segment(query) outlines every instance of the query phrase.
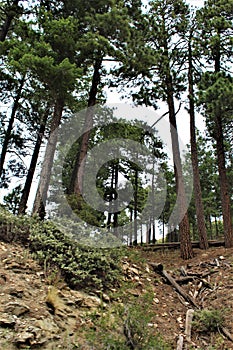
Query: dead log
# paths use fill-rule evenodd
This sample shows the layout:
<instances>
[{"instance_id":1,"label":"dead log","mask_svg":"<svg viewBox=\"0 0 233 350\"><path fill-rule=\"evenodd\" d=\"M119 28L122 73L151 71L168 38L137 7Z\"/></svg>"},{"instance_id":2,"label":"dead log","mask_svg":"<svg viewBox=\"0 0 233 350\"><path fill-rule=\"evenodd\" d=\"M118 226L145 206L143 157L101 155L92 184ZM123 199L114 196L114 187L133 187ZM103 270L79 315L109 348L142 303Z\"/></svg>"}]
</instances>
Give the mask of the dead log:
<instances>
[{"instance_id":1,"label":"dead log","mask_svg":"<svg viewBox=\"0 0 233 350\"><path fill-rule=\"evenodd\" d=\"M165 243L161 243L149 244L144 244L141 246L137 246L138 249L141 249L145 251L151 251L169 249L179 249L180 247L180 242L169 242ZM225 245L224 240L217 241L213 240L211 240L208 242L210 247L218 247L223 246ZM199 241L193 241L192 243L192 247L195 248L199 248L200 246L200 245ZM133 246L128 246L131 248L135 248L135 246L131 245Z\"/></svg>"},{"instance_id":2,"label":"dead log","mask_svg":"<svg viewBox=\"0 0 233 350\"><path fill-rule=\"evenodd\" d=\"M189 309L186 314L185 331L186 338L189 343L191 340L191 330L192 322L194 314L194 310L193 309Z\"/></svg>"},{"instance_id":3,"label":"dead log","mask_svg":"<svg viewBox=\"0 0 233 350\"><path fill-rule=\"evenodd\" d=\"M221 327L220 330L223 334L224 335L231 341L233 342L233 337L229 331L224 327Z\"/></svg>"},{"instance_id":4,"label":"dead log","mask_svg":"<svg viewBox=\"0 0 233 350\"><path fill-rule=\"evenodd\" d=\"M182 350L183 349L183 345L184 341L183 335L179 335L179 337L177 343L177 349L175 350Z\"/></svg>"},{"instance_id":5,"label":"dead log","mask_svg":"<svg viewBox=\"0 0 233 350\"><path fill-rule=\"evenodd\" d=\"M194 306L194 307L199 308L198 304L195 301L191 296L187 294L183 288L178 285L175 280L167 271L163 269L163 265L162 264L158 264L150 263L150 264L154 270L154 271L158 273L167 279L168 281L176 290L184 299Z\"/></svg>"},{"instance_id":6,"label":"dead log","mask_svg":"<svg viewBox=\"0 0 233 350\"><path fill-rule=\"evenodd\" d=\"M188 276L184 277L176 278L175 281L179 284L186 284L193 281L195 278L194 276Z\"/></svg>"}]
</instances>

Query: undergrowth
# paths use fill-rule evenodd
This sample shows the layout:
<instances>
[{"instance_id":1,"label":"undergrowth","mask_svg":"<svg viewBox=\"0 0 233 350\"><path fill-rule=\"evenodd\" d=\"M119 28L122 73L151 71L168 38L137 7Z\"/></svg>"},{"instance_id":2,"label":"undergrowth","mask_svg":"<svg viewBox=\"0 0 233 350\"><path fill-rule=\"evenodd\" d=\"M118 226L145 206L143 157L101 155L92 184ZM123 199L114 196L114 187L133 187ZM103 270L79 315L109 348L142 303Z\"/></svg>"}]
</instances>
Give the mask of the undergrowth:
<instances>
[{"instance_id":1,"label":"undergrowth","mask_svg":"<svg viewBox=\"0 0 233 350\"><path fill-rule=\"evenodd\" d=\"M0 239L7 242L18 242L28 246L34 257L47 270L59 270L61 275L70 287L82 289L86 291L105 290L111 287L118 285L120 280L121 272L119 261L121 254L120 249L116 248L107 249L95 248L82 245L63 232L56 226L54 222L48 221L43 222L37 219L26 216L16 216L10 213L5 208L0 208Z\"/></svg>"}]
</instances>

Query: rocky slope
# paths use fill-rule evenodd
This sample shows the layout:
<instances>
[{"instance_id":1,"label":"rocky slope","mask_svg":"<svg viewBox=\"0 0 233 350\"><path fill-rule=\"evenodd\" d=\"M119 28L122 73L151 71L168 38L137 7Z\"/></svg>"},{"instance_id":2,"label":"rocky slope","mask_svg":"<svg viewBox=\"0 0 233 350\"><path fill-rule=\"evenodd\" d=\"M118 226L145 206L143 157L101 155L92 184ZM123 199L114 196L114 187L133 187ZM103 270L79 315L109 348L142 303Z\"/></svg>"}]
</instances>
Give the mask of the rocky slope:
<instances>
[{"instance_id":1,"label":"rocky slope","mask_svg":"<svg viewBox=\"0 0 233 350\"><path fill-rule=\"evenodd\" d=\"M163 263L169 273L196 302L201 309L222 310L224 319L224 327L228 330L229 334L233 334L233 249L216 248L205 252L196 250L196 256L187 263L181 260L177 251L171 252L145 252L140 250L128 251L122 259L123 278L119 284L119 288L109 289L107 294L94 290L92 296L81 291L70 289L60 276L58 271L50 271L46 265L42 267L33 260L28 250L19 245L0 242L0 348L10 350L22 348L31 349L35 348L48 350L57 349L80 349L84 350L105 349L132 349L136 338L129 328L134 326L139 333L143 327L143 334L147 333L155 337L160 334L170 347L161 342L155 349L176 349L179 336L184 335L184 342L183 349L233 349L233 344L227 336L218 331L202 331L200 325L193 329L190 342L185 337L185 319L187 310L192 307L163 277L152 269L151 263ZM135 317L139 327L132 323L129 326L129 307L136 309L142 306ZM152 317L145 323L140 317L143 308L150 311ZM126 344L124 348L116 342L112 345L107 345L107 339L119 337L119 344ZM148 292L152 295L152 299L144 298ZM194 277L185 280L185 275ZM135 349L143 349L143 347L135 347Z\"/></svg>"}]
</instances>

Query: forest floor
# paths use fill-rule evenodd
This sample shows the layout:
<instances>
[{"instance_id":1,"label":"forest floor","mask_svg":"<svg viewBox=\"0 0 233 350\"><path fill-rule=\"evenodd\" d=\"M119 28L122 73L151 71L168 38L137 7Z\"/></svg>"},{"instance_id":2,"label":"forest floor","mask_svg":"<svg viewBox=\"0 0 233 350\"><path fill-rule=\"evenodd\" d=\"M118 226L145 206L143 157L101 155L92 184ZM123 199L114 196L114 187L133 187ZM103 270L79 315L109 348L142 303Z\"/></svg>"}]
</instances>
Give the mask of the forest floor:
<instances>
[{"instance_id":1,"label":"forest floor","mask_svg":"<svg viewBox=\"0 0 233 350\"><path fill-rule=\"evenodd\" d=\"M32 258L28 250L19 245L0 242L0 348L10 350L21 348L28 349L41 349L50 350L59 348L64 350L79 349L85 350L114 349L121 350L133 348L136 341L146 344L134 348L137 349L148 349L146 336L148 328L151 336L159 334L168 345L152 346L150 350L177 349L177 341L180 335L184 336L184 342L183 349L224 350L233 349L233 343L223 334L221 325L233 336L233 249L217 248L212 248L207 251L196 249L194 258L188 261L183 261L179 256L179 250L149 252L144 251L139 248L130 248L122 258L123 275L119 284L119 288L113 288L104 294L99 291L93 291L90 296L80 291L71 290L60 276L38 265ZM208 317L198 321L192 328L191 341L185 337L185 322L187 310L194 307L179 294L167 280L153 269L151 263L157 264L161 263L168 274L174 278L202 311L207 309L212 312L211 317L217 312L219 319L219 327L215 328ZM143 314L150 313L150 319L144 322ZM127 347L119 345L128 343Z\"/></svg>"}]
</instances>

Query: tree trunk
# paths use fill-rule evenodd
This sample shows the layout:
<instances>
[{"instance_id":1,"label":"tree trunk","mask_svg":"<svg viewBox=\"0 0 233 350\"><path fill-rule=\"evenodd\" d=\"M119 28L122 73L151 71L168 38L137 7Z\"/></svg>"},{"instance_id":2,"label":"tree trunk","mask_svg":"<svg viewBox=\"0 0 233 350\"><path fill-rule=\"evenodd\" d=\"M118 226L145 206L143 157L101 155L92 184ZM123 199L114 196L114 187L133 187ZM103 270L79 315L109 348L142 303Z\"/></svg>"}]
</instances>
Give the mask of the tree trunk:
<instances>
[{"instance_id":1,"label":"tree trunk","mask_svg":"<svg viewBox=\"0 0 233 350\"><path fill-rule=\"evenodd\" d=\"M231 208L230 198L228 186L228 182L225 161L225 152L224 147L223 130L222 126L221 113L217 111L215 116L216 128L216 133L215 131L216 136L217 156L218 166L220 185L221 200L223 217L224 235L226 248L233 247L233 231L232 227Z\"/></svg>"},{"instance_id":2,"label":"tree trunk","mask_svg":"<svg viewBox=\"0 0 233 350\"><path fill-rule=\"evenodd\" d=\"M218 238L219 234L218 224L217 220L217 216L215 214L214 218L215 222L215 237Z\"/></svg>"},{"instance_id":3,"label":"tree trunk","mask_svg":"<svg viewBox=\"0 0 233 350\"><path fill-rule=\"evenodd\" d=\"M117 208L115 208L115 211L113 215L113 221L114 233L115 237L118 237L118 215ZM114 163L114 188L116 192L114 193L117 193L118 185L118 179L119 165L118 161L115 165ZM115 200L118 198L114 197Z\"/></svg>"},{"instance_id":4,"label":"tree trunk","mask_svg":"<svg viewBox=\"0 0 233 350\"><path fill-rule=\"evenodd\" d=\"M93 107L96 103L97 94L98 92L98 88L100 81L100 71L102 64L103 57L96 59L94 66L94 70L92 80L92 84L89 95L87 113L86 111L86 116L84 128L84 132L82 136L81 144L76 160L72 176L69 192L70 194L75 193L78 200L78 208L81 209L79 206L81 204L80 200L82 196L83 184L83 179L85 167L85 163L84 160L87 154L90 135L93 124L94 111Z\"/></svg>"},{"instance_id":5,"label":"tree trunk","mask_svg":"<svg viewBox=\"0 0 233 350\"><path fill-rule=\"evenodd\" d=\"M228 184L225 156L224 141L222 120L221 109L219 106L216 106L215 111L215 134L217 153L217 158L219 175L221 200L222 208L223 219L224 233L225 244L226 248L233 247L233 233L231 211L231 205ZM220 37L220 29L218 35L218 39L220 39L216 41L215 53L216 51L215 62L215 73L219 73L221 69L220 58L221 60Z\"/></svg>"},{"instance_id":6,"label":"tree trunk","mask_svg":"<svg viewBox=\"0 0 233 350\"><path fill-rule=\"evenodd\" d=\"M189 87L189 103L190 125L190 134L191 152L191 156L193 173L194 189L195 205L197 220L197 224L200 246L201 249L208 249L208 241L204 215L204 209L203 205L201 188L198 161L198 155L196 138L195 121L194 91L193 72L193 63L191 43L191 37L189 40L189 53L188 57L189 63L188 75Z\"/></svg>"},{"instance_id":7,"label":"tree trunk","mask_svg":"<svg viewBox=\"0 0 233 350\"><path fill-rule=\"evenodd\" d=\"M29 196L34 175L38 159L40 149L43 139L47 121L49 114L49 107L48 107L44 114L41 121L40 128L38 132L37 138L32 156L31 161L28 172L24 187L23 189L21 198L18 211L18 214L25 214L26 212L27 207L27 203Z\"/></svg>"},{"instance_id":8,"label":"tree trunk","mask_svg":"<svg viewBox=\"0 0 233 350\"><path fill-rule=\"evenodd\" d=\"M154 170L155 162L153 159L153 165L152 182L152 208L155 208L155 177ZM155 224L155 220L154 209L152 212L152 226L153 224L152 229L153 232L152 237L152 241L154 245L156 241L156 239Z\"/></svg>"},{"instance_id":9,"label":"tree trunk","mask_svg":"<svg viewBox=\"0 0 233 350\"><path fill-rule=\"evenodd\" d=\"M11 7L8 10L8 14L7 14L4 22L0 31L0 42L1 42L5 41L6 37L11 25L12 21L17 14L17 13L20 8L18 5L19 1L20 0L14 0Z\"/></svg>"},{"instance_id":10,"label":"tree trunk","mask_svg":"<svg viewBox=\"0 0 233 350\"><path fill-rule=\"evenodd\" d=\"M134 209L130 208L130 228L129 243L130 247L133 243L133 233L132 235L133 231L133 223L132 225L133 221L133 210Z\"/></svg>"},{"instance_id":11,"label":"tree trunk","mask_svg":"<svg viewBox=\"0 0 233 350\"><path fill-rule=\"evenodd\" d=\"M45 213L45 204L47 199L47 195L51 174L52 167L56 148L58 128L60 124L61 119L64 106L64 100L61 98L57 98L54 108L54 111L51 123L50 136L46 148L45 155L41 171L39 183L33 208L33 214L38 214L41 219L44 219Z\"/></svg>"},{"instance_id":12,"label":"tree trunk","mask_svg":"<svg viewBox=\"0 0 233 350\"><path fill-rule=\"evenodd\" d=\"M163 212L162 221L162 243L165 243L165 221L164 214Z\"/></svg>"},{"instance_id":13,"label":"tree trunk","mask_svg":"<svg viewBox=\"0 0 233 350\"><path fill-rule=\"evenodd\" d=\"M137 245L138 241L137 243L138 239L137 238L138 234L137 230L138 230L137 224L138 206L138 171L136 168L135 173L135 183L134 200L134 244Z\"/></svg>"},{"instance_id":14,"label":"tree trunk","mask_svg":"<svg viewBox=\"0 0 233 350\"><path fill-rule=\"evenodd\" d=\"M110 196L109 201L109 209L107 221L107 227L109 231L111 230L111 226L112 214L111 209L112 205L111 200L112 202L112 196ZM114 175L115 177L114 164L111 169L111 187L109 188L113 189L114 187Z\"/></svg>"},{"instance_id":15,"label":"tree trunk","mask_svg":"<svg viewBox=\"0 0 233 350\"><path fill-rule=\"evenodd\" d=\"M23 76L20 82L20 83L13 105L10 118L6 132L2 148L0 159L0 177L2 176L4 167L4 164L7 152L8 147L11 137L13 126L15 118L19 104L19 101L21 97L24 84L26 76Z\"/></svg>"},{"instance_id":16,"label":"tree trunk","mask_svg":"<svg viewBox=\"0 0 233 350\"><path fill-rule=\"evenodd\" d=\"M167 100L169 115L170 128L172 144L173 159L174 165L174 170L176 183L177 203L178 201L179 219L180 243L181 257L186 260L193 257L193 252L191 243L189 221L188 217L187 208L185 189L183 175L181 159L180 154L179 143L176 120L176 116L174 102L173 85L173 81L170 69L168 48L168 44L165 38L163 48L164 46L164 56L166 64L165 73L165 81Z\"/></svg>"},{"instance_id":17,"label":"tree trunk","mask_svg":"<svg viewBox=\"0 0 233 350\"><path fill-rule=\"evenodd\" d=\"M186 198L182 167L181 159L180 155L179 144L176 121L175 112L174 102L173 98L172 77L168 74L166 83L167 87L167 101L169 109L169 119L171 127L170 128L172 142L172 146L174 166L176 185L177 199L179 207L179 221L180 241L181 257L186 260L192 258L193 254L190 235L190 231L188 215L186 207Z\"/></svg>"}]
</instances>

